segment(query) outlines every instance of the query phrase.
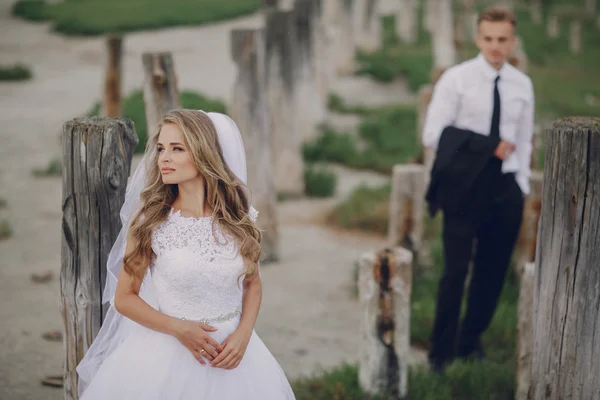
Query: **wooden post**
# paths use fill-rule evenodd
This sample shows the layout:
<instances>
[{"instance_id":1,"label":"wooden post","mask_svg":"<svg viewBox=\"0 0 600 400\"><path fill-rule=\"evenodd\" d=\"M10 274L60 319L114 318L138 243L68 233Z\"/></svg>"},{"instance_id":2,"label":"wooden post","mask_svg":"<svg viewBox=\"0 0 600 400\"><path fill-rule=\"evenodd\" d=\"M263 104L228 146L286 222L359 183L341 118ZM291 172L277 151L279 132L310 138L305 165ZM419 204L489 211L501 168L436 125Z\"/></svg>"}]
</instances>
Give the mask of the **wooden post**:
<instances>
[{"instance_id":1,"label":"wooden post","mask_svg":"<svg viewBox=\"0 0 600 400\"><path fill-rule=\"evenodd\" d=\"M396 32L402 42L411 44L416 42L418 33L418 1L414 0L395 0L399 3L396 9L395 16Z\"/></svg>"},{"instance_id":2,"label":"wooden post","mask_svg":"<svg viewBox=\"0 0 600 400\"><path fill-rule=\"evenodd\" d=\"M577 55L581 53L582 45L581 46L582 40L582 25L581 21L577 19L572 19L570 26L570 32L569 49L572 54Z\"/></svg>"},{"instance_id":3,"label":"wooden post","mask_svg":"<svg viewBox=\"0 0 600 400\"><path fill-rule=\"evenodd\" d=\"M262 244L262 259L264 263L279 260L279 240L276 208L277 200L273 170L271 138L268 103L266 93L265 39L264 30L233 30L231 34L232 52L232 57L238 68L237 80L234 86L231 116L236 122L242 134L246 151L248 176L248 185L252 193L252 202L260 213L258 221L258 225L264 232Z\"/></svg>"},{"instance_id":4,"label":"wooden post","mask_svg":"<svg viewBox=\"0 0 600 400\"><path fill-rule=\"evenodd\" d=\"M530 12L532 20L536 25L540 25L542 22L542 9L541 0L530 0Z\"/></svg>"},{"instance_id":5,"label":"wooden post","mask_svg":"<svg viewBox=\"0 0 600 400\"><path fill-rule=\"evenodd\" d=\"M295 42L297 47L296 62L297 75L295 85L297 89L295 90L296 114L303 116L297 119L295 126L301 142L313 141L319 133L317 127L325 121L327 106L326 97L319 86L321 83L319 59L323 54L320 54L323 49L319 47L318 38L320 34L320 0L297 0L292 13L296 29L296 35Z\"/></svg>"},{"instance_id":6,"label":"wooden post","mask_svg":"<svg viewBox=\"0 0 600 400\"><path fill-rule=\"evenodd\" d=\"M402 248L395 248L366 253L359 259L359 296L364 315L363 338L359 368L359 382L363 390L370 395L387 392L401 399L406 398L408 392L407 388L408 374L407 358L410 351L410 300L412 284L412 255L410 251Z\"/></svg>"},{"instance_id":7,"label":"wooden post","mask_svg":"<svg viewBox=\"0 0 600 400\"><path fill-rule=\"evenodd\" d=\"M509 63L524 73L527 73L528 63L527 55L524 50L521 37L517 35L516 40L516 44L513 50L508 59Z\"/></svg>"},{"instance_id":8,"label":"wooden post","mask_svg":"<svg viewBox=\"0 0 600 400\"><path fill-rule=\"evenodd\" d=\"M424 209L425 183L423 177L425 170L424 165L414 164L407 164L393 166L392 189L390 201L390 211L388 235L390 245L394 247L401 246L409 250L413 253L413 259L418 262L418 256L422 246Z\"/></svg>"},{"instance_id":9,"label":"wooden post","mask_svg":"<svg viewBox=\"0 0 600 400\"><path fill-rule=\"evenodd\" d=\"M600 393L600 378L596 372L600 370L600 346L595 338L600 322L598 307L600 301L600 200L600 118L582 117L570 117L555 121L546 134L546 156L542 205L536 260L534 296L532 376L529 400L596 399Z\"/></svg>"},{"instance_id":10,"label":"wooden post","mask_svg":"<svg viewBox=\"0 0 600 400\"><path fill-rule=\"evenodd\" d=\"M297 35L293 11L271 11L266 14L265 30L266 44L266 56L268 107L270 111L271 136L276 188L279 193L288 196L299 196L303 194L304 188L303 176L304 170L304 164L301 153L302 145L302 139L296 125L297 118L302 118L295 113L297 97L299 70L297 40Z\"/></svg>"},{"instance_id":11,"label":"wooden post","mask_svg":"<svg viewBox=\"0 0 600 400\"><path fill-rule=\"evenodd\" d=\"M63 126L63 179L61 265L60 283L61 297L61 309L65 330L64 340L66 353L64 365L64 399L78 399L76 367L96 336L101 326L105 312L102 306L102 294L106 277L106 264L109 252L122 226L119 211L123 203L133 153L138 140L131 121L94 117L70 120Z\"/></svg>"},{"instance_id":12,"label":"wooden post","mask_svg":"<svg viewBox=\"0 0 600 400\"><path fill-rule=\"evenodd\" d=\"M520 287L518 305L517 347L517 369L516 376L517 378L515 400L527 400L529 389L531 385L531 367L533 339L532 337L533 333L532 321L533 315L533 302L535 262L529 262L522 265L520 269Z\"/></svg>"},{"instance_id":13,"label":"wooden post","mask_svg":"<svg viewBox=\"0 0 600 400\"><path fill-rule=\"evenodd\" d=\"M334 56L333 58L335 74L342 76L350 75L354 73L356 68L355 55L355 33L353 23L353 11L355 0L329 0L338 3L335 24L336 22L336 29L335 42L332 49Z\"/></svg>"},{"instance_id":14,"label":"wooden post","mask_svg":"<svg viewBox=\"0 0 600 400\"><path fill-rule=\"evenodd\" d=\"M523 215L523 219L517 243L516 256L517 254L516 267L521 269L524 264L534 262L535 258L537 243L537 236L539 221L541 210L542 190L543 186L543 175L542 171L537 171L533 170L530 179L530 193L525 202Z\"/></svg>"},{"instance_id":15,"label":"wooden post","mask_svg":"<svg viewBox=\"0 0 600 400\"><path fill-rule=\"evenodd\" d=\"M547 32L548 37L552 38L556 38L559 36L560 32L560 28L558 16L559 15L553 14L548 15Z\"/></svg>"},{"instance_id":16,"label":"wooden post","mask_svg":"<svg viewBox=\"0 0 600 400\"><path fill-rule=\"evenodd\" d=\"M108 59L105 77L104 108L104 116L111 118L116 118L122 116L121 101L121 71L122 49L122 38L119 36L111 36L106 39Z\"/></svg>"},{"instance_id":17,"label":"wooden post","mask_svg":"<svg viewBox=\"0 0 600 400\"><path fill-rule=\"evenodd\" d=\"M435 0L432 10L433 25L432 40L432 44L434 59L434 69L445 69L455 64L457 59L454 41L454 28L452 0Z\"/></svg>"},{"instance_id":18,"label":"wooden post","mask_svg":"<svg viewBox=\"0 0 600 400\"><path fill-rule=\"evenodd\" d=\"M171 110L180 108L178 85L172 55L169 53L143 53L142 58L144 73L144 98L146 114L148 137L153 132L163 115L167 112Z\"/></svg>"},{"instance_id":19,"label":"wooden post","mask_svg":"<svg viewBox=\"0 0 600 400\"><path fill-rule=\"evenodd\" d=\"M424 177L424 184L426 188L429 184L431 168L432 169L435 157L435 149L422 146L422 139L423 131L427 112L433 93L434 85L421 86L418 93L417 108L417 129L419 140L418 142L422 148L423 153Z\"/></svg>"},{"instance_id":20,"label":"wooden post","mask_svg":"<svg viewBox=\"0 0 600 400\"><path fill-rule=\"evenodd\" d=\"M355 2L353 9L353 17L356 47L366 52L373 52L381 46L381 33L382 29L380 21L380 17L377 8L378 0L354 0Z\"/></svg>"}]
</instances>

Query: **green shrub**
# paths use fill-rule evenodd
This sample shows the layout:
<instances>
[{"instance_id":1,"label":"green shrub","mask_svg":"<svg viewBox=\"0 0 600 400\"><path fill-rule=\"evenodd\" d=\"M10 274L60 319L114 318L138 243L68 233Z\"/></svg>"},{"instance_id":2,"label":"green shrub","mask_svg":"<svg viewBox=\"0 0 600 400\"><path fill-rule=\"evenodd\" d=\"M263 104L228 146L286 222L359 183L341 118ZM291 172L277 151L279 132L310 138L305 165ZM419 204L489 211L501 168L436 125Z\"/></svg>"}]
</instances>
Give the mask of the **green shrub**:
<instances>
[{"instance_id":1,"label":"green shrub","mask_svg":"<svg viewBox=\"0 0 600 400\"><path fill-rule=\"evenodd\" d=\"M390 174L394 165L414 161L418 156L420 148L416 131L416 112L414 107L394 106L371 110L365 115L359 127L359 139L326 127L313 142L303 145L303 157L308 162L314 162L319 161L340 163L353 168L374 170L380 172Z\"/></svg>"},{"instance_id":2,"label":"green shrub","mask_svg":"<svg viewBox=\"0 0 600 400\"><path fill-rule=\"evenodd\" d=\"M257 11L260 6L260 0L172 0L167 2L163 0L90 0L72 1L50 4L37 0L18 0L14 5L12 10L13 14L31 20L54 20L53 29L58 32L68 35L99 35L107 33L120 33L184 25L198 25L232 18L248 14Z\"/></svg>"},{"instance_id":3,"label":"green shrub","mask_svg":"<svg viewBox=\"0 0 600 400\"><path fill-rule=\"evenodd\" d=\"M146 123L145 108L142 91L136 90L123 100L123 117L129 119L134 122L135 129L139 139L139 142L136 148L136 153L143 153L146 145L148 136ZM188 109L200 109L209 112L215 112L226 113L226 108L223 102L213 99L208 98L203 95L189 91L183 91L180 95L180 102L182 107ZM96 102L87 114L89 116L94 116L100 114L102 106L100 102Z\"/></svg>"},{"instance_id":4,"label":"green shrub","mask_svg":"<svg viewBox=\"0 0 600 400\"><path fill-rule=\"evenodd\" d=\"M27 80L31 78L32 74L30 70L27 66L20 64L9 66L0 66L0 81L10 81Z\"/></svg>"},{"instance_id":5,"label":"green shrub","mask_svg":"<svg viewBox=\"0 0 600 400\"><path fill-rule=\"evenodd\" d=\"M336 175L323 167L307 166L304 172L304 176L305 194L309 197L317 197L322 198L327 197L331 197L335 192L337 181Z\"/></svg>"},{"instance_id":6,"label":"green shrub","mask_svg":"<svg viewBox=\"0 0 600 400\"><path fill-rule=\"evenodd\" d=\"M351 229L356 229L383 234L387 234L388 229L389 211L389 201L391 190L391 185L385 185L378 188L370 188L366 186L358 186L347 199L335 207L328 219L333 225Z\"/></svg>"},{"instance_id":7,"label":"green shrub","mask_svg":"<svg viewBox=\"0 0 600 400\"><path fill-rule=\"evenodd\" d=\"M369 112L369 108L362 106L347 106L339 95L332 93L328 94L328 109L335 112L342 114L354 114L363 115Z\"/></svg>"},{"instance_id":8,"label":"green shrub","mask_svg":"<svg viewBox=\"0 0 600 400\"><path fill-rule=\"evenodd\" d=\"M33 172L34 176L38 177L61 176L62 174L62 162L60 158L54 158L49 162L48 166L44 169L35 169Z\"/></svg>"},{"instance_id":9,"label":"green shrub","mask_svg":"<svg viewBox=\"0 0 600 400\"><path fill-rule=\"evenodd\" d=\"M8 220L0 220L0 240L4 240L9 238L11 237L13 233L12 228Z\"/></svg>"}]
</instances>

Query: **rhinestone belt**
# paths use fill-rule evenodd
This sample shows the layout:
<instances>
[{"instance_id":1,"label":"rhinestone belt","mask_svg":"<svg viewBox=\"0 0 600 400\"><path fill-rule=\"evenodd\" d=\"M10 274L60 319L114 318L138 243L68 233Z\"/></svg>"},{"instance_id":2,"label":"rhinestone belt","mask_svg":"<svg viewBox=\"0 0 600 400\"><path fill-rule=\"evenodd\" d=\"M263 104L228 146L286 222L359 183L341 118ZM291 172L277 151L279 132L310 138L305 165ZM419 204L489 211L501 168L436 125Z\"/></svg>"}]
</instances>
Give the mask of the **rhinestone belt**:
<instances>
[{"instance_id":1,"label":"rhinestone belt","mask_svg":"<svg viewBox=\"0 0 600 400\"><path fill-rule=\"evenodd\" d=\"M182 320L186 320L196 322L198 322L205 325L211 325L209 324L224 322L232 319L239 315L241 315L241 311L239 310L235 310L235 311L217 316L212 318L194 319L190 319L183 317L181 317Z\"/></svg>"}]
</instances>

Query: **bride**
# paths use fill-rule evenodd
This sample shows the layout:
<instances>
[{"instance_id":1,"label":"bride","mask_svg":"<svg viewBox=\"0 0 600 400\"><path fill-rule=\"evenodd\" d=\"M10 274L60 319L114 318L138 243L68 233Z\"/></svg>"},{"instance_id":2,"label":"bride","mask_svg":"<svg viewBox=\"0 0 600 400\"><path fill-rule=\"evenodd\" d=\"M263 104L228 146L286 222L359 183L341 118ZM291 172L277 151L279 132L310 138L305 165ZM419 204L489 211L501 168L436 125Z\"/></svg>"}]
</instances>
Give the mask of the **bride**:
<instances>
[{"instance_id":1,"label":"bride","mask_svg":"<svg viewBox=\"0 0 600 400\"><path fill-rule=\"evenodd\" d=\"M101 330L78 367L80 396L81 400L108 399L226 400L231 399L270 400L295 399L283 370L254 331L262 296L259 262L261 235L254 222L258 213L251 207L246 186L246 165L244 148L238 128L230 118L222 114L191 110L173 110L162 117L157 131L148 142L145 156L130 181L121 214L123 228L109 256L104 300L111 303Z\"/></svg>"}]
</instances>

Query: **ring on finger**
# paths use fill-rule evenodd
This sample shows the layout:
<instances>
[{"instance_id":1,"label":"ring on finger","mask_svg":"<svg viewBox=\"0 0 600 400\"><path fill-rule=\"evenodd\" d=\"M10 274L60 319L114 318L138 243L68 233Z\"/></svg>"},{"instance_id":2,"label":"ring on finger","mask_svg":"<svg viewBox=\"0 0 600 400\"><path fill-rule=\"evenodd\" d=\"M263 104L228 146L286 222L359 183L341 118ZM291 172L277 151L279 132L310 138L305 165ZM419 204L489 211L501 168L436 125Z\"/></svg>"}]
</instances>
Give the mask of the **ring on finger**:
<instances>
[{"instance_id":1,"label":"ring on finger","mask_svg":"<svg viewBox=\"0 0 600 400\"><path fill-rule=\"evenodd\" d=\"M205 349L200 349L199 353L201 356L204 352L205 354Z\"/></svg>"}]
</instances>

